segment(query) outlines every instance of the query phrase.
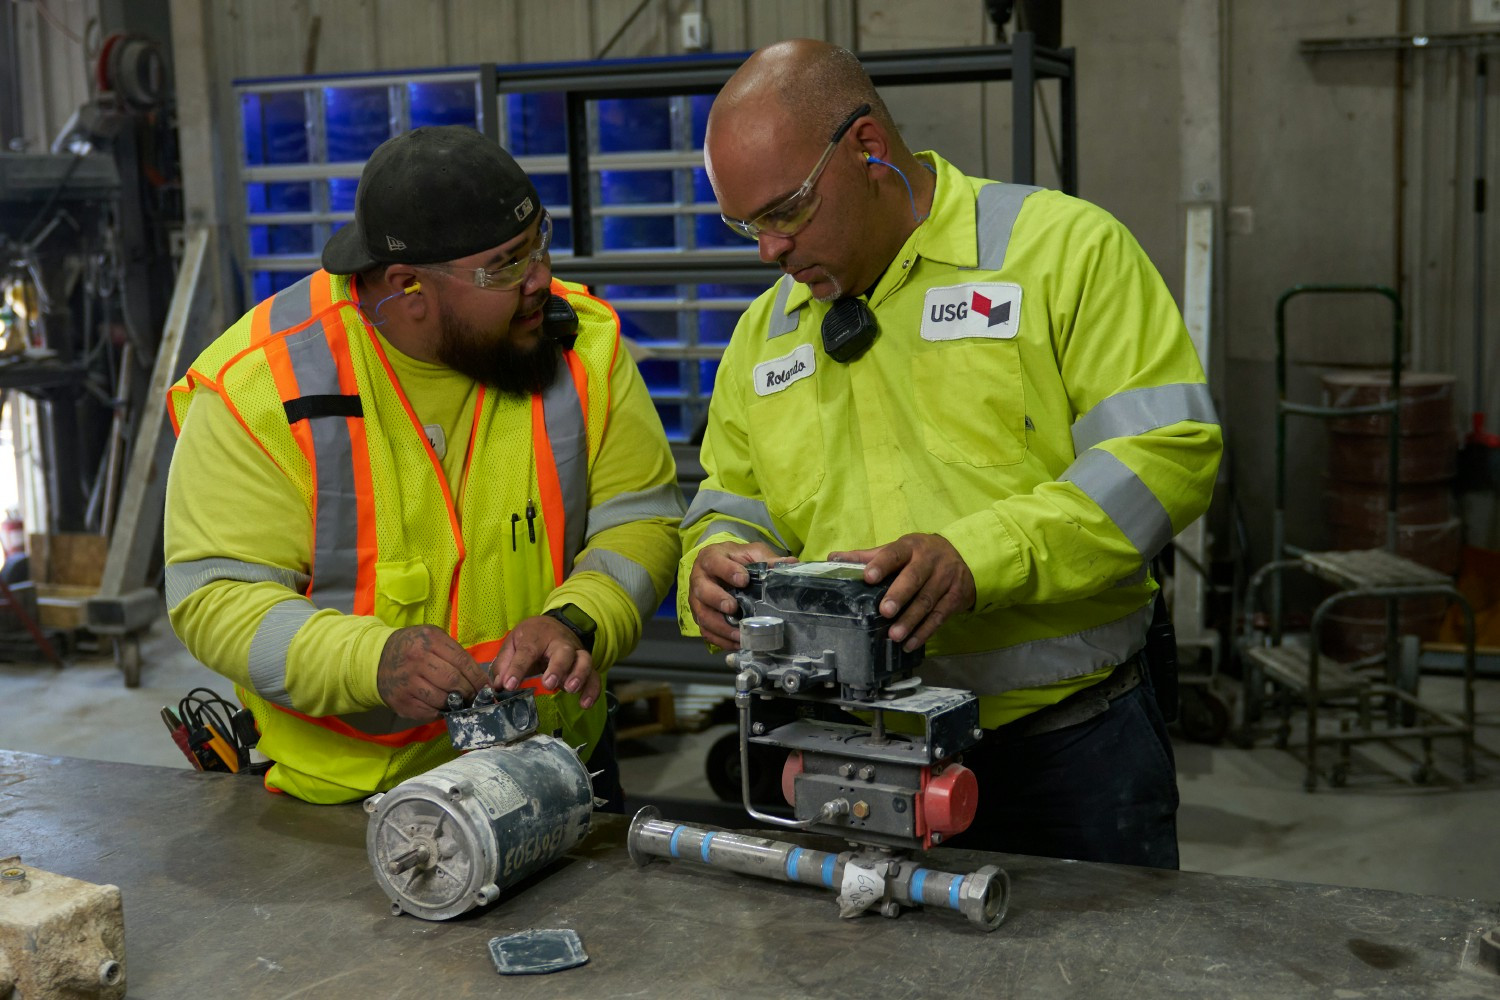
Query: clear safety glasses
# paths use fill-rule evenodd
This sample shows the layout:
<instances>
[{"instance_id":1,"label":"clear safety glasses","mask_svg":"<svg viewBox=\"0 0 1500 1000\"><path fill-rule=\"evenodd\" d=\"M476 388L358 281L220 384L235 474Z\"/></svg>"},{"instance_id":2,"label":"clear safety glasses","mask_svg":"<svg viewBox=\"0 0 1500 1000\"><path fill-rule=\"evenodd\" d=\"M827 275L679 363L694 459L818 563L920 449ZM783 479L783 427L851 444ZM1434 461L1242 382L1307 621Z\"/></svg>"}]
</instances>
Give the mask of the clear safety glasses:
<instances>
[{"instance_id":1,"label":"clear safety glasses","mask_svg":"<svg viewBox=\"0 0 1500 1000\"><path fill-rule=\"evenodd\" d=\"M549 214L543 210L539 224L535 249L521 252L511 261L494 268L470 268L444 264L416 265L425 269L442 271L459 276L470 275L475 286L485 289L503 291L518 287L524 282L533 265L543 263L548 253L552 236L552 222Z\"/></svg>"},{"instance_id":2,"label":"clear safety glasses","mask_svg":"<svg viewBox=\"0 0 1500 1000\"><path fill-rule=\"evenodd\" d=\"M734 231L751 240L756 240L764 233L787 237L793 236L809 224L821 202L821 196L813 189L844 136L859 118L870 113L870 105L862 104L847 117L833 133L825 150L809 176L796 192L751 220L742 220L721 215L721 219Z\"/></svg>"}]
</instances>

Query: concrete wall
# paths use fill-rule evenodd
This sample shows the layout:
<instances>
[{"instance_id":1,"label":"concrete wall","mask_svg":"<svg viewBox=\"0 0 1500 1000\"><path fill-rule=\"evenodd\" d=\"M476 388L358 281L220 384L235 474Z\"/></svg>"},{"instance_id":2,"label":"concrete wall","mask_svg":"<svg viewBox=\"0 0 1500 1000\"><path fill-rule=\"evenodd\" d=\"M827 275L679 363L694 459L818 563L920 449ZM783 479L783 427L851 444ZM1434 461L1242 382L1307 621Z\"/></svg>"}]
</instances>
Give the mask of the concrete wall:
<instances>
[{"instance_id":1,"label":"concrete wall","mask_svg":"<svg viewBox=\"0 0 1500 1000\"><path fill-rule=\"evenodd\" d=\"M1257 557L1266 554L1273 477L1275 305L1278 294L1298 283L1383 283L1398 289L1405 303L1405 370L1453 373L1456 417L1465 427L1474 396L1473 303L1474 50L1457 48L1308 55L1297 51L1302 39L1500 30L1500 25L1470 25L1467 4L1414 0L1327 0L1318 4L1232 3L1226 24L1227 86L1225 289L1223 324L1228 379L1223 383L1237 490ZM1389 364L1392 312L1382 299L1335 296L1295 299L1287 309L1290 396L1318 403L1321 375L1333 367ZM1327 453L1322 425L1302 418L1289 424L1290 516L1302 544L1322 544L1321 478ZM1488 409L1500 407L1498 354L1500 302L1491 288L1483 368ZM1469 523L1470 542L1492 546L1500 542L1490 511ZM1500 245L1492 231L1486 235L1487 259L1493 262ZM1498 86L1486 103L1493 121ZM1495 150L1497 129L1490 129L1487 146Z\"/></svg>"}]
</instances>

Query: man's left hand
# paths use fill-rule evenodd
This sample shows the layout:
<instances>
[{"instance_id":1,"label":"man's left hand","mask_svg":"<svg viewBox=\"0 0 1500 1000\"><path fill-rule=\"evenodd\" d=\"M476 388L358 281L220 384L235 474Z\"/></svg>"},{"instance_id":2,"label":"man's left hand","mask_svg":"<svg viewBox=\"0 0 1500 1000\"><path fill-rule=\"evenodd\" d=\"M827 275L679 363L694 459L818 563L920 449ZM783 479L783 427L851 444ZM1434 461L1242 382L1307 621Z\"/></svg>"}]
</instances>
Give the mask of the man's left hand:
<instances>
[{"instance_id":1,"label":"man's left hand","mask_svg":"<svg viewBox=\"0 0 1500 1000\"><path fill-rule=\"evenodd\" d=\"M601 678L594 669L590 653L583 649L576 635L563 624L552 617L539 615L524 619L510 631L490 668L492 686L508 691L518 688L522 679L540 673L542 686L549 691L562 690L579 695L580 706L588 710L601 694Z\"/></svg>"},{"instance_id":2,"label":"man's left hand","mask_svg":"<svg viewBox=\"0 0 1500 1000\"><path fill-rule=\"evenodd\" d=\"M942 623L954 614L972 609L977 594L972 573L958 552L946 538L936 534L912 533L877 548L829 554L828 560L865 563L864 580L872 585L898 572L881 603L880 612L885 618L896 618L888 633L891 640L904 643L903 648L909 652L926 642Z\"/></svg>"}]
</instances>

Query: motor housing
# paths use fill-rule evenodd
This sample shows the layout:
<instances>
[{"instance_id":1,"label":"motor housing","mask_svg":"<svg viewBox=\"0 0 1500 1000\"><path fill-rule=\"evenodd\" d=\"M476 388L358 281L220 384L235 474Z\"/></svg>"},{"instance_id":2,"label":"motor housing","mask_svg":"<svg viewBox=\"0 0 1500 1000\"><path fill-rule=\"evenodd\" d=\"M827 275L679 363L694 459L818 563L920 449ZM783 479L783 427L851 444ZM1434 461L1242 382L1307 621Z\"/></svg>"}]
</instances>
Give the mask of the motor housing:
<instances>
[{"instance_id":1,"label":"motor housing","mask_svg":"<svg viewBox=\"0 0 1500 1000\"><path fill-rule=\"evenodd\" d=\"M560 739L538 733L512 744L477 749L364 801L370 820L367 833L367 854L380 886L392 901L392 913L407 913L430 920L445 920L496 901L501 891L546 866L578 843L589 831L594 802L589 772L574 750Z\"/></svg>"}]
</instances>

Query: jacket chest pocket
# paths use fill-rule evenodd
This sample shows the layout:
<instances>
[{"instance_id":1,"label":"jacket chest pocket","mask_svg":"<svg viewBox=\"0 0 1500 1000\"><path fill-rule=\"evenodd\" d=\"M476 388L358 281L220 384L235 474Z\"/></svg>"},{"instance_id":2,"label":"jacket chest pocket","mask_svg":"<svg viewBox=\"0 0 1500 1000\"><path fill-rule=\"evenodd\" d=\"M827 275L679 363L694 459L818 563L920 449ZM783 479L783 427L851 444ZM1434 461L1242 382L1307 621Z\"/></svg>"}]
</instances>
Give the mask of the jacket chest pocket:
<instances>
[{"instance_id":1,"label":"jacket chest pocket","mask_svg":"<svg viewBox=\"0 0 1500 1000\"><path fill-rule=\"evenodd\" d=\"M784 515L804 503L817 492L823 480L825 464L816 379L808 378L781 391L753 400L748 409L749 453L755 480L772 514Z\"/></svg>"},{"instance_id":2,"label":"jacket chest pocket","mask_svg":"<svg viewBox=\"0 0 1500 1000\"><path fill-rule=\"evenodd\" d=\"M376 563L375 615L387 624L398 627L422 624L424 607L431 591L430 575L424 561L419 558L400 561L385 561Z\"/></svg>"},{"instance_id":3,"label":"jacket chest pocket","mask_svg":"<svg viewBox=\"0 0 1500 1000\"><path fill-rule=\"evenodd\" d=\"M1026 453L1026 414L1019 342L1014 339L978 339L952 342L916 354L912 360L913 391L927 449L942 462L980 467L1006 466L1022 462Z\"/></svg>"}]
</instances>

